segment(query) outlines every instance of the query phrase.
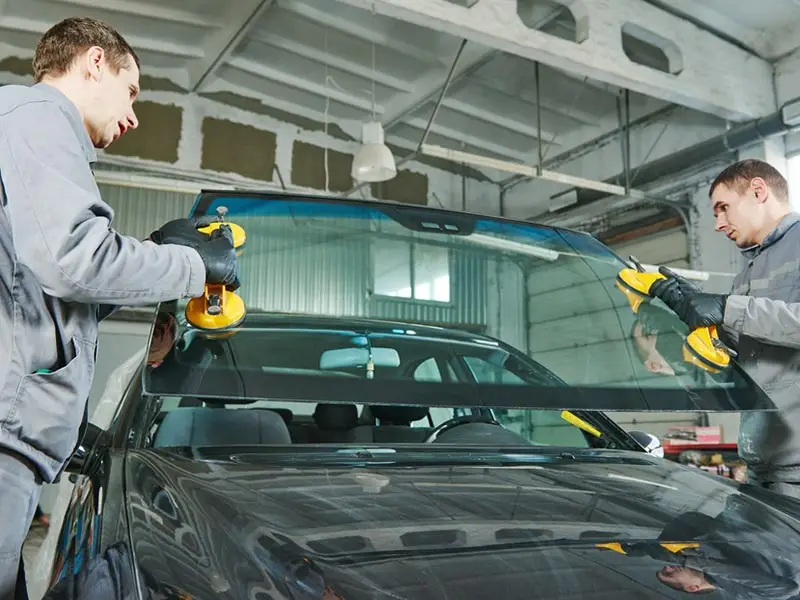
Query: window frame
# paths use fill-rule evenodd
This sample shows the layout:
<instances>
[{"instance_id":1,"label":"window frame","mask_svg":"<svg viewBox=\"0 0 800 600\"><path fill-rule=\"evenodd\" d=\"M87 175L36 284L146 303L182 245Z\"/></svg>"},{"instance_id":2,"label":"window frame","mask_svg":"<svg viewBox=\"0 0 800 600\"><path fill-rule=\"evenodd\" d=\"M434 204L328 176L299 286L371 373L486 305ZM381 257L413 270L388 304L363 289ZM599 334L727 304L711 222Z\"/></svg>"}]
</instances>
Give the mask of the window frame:
<instances>
[{"instance_id":1,"label":"window frame","mask_svg":"<svg viewBox=\"0 0 800 600\"><path fill-rule=\"evenodd\" d=\"M373 239L370 244L370 257L371 295L375 298L384 301L400 302L427 305L445 308L454 306L453 294L454 290L452 274L453 253L451 248L444 248L447 259L448 291L448 301L425 299L416 298L416 288L415 283L416 269L415 265L417 240L402 241L400 242L408 245L409 275L411 296L393 296L377 292L376 287L378 273L374 258L376 245L385 240Z\"/></svg>"}]
</instances>

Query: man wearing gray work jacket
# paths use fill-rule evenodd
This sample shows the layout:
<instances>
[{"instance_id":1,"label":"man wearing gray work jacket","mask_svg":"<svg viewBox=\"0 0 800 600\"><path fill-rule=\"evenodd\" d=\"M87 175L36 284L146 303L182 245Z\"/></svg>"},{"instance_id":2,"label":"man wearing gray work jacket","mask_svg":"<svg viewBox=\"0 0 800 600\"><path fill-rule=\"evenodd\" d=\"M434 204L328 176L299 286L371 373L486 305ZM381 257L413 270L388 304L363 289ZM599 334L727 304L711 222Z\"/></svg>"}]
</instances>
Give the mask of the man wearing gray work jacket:
<instances>
[{"instance_id":1,"label":"man wearing gray work jacket","mask_svg":"<svg viewBox=\"0 0 800 600\"><path fill-rule=\"evenodd\" d=\"M235 251L229 237L199 235L187 218L171 222L144 242L122 235L111 228L113 212L101 197L91 171L97 148L105 148L138 123L132 106L139 90L139 64L135 53L118 33L100 21L76 18L62 21L45 33L37 46L33 63L35 84L31 86L9 85L0 88L0 361L0 586L0 599L13 596L20 558L20 551L39 499L41 483L55 480L74 451L83 424L94 371L99 321L120 305L138 306L202 295L205 282L238 286Z\"/></svg>"},{"instance_id":2,"label":"man wearing gray work jacket","mask_svg":"<svg viewBox=\"0 0 800 600\"><path fill-rule=\"evenodd\" d=\"M785 495L800 498L800 216L790 209L787 180L773 167L764 161L748 159L733 164L722 171L711 185L710 196L716 221L715 230L723 233L740 248L747 261L745 268L736 276L730 294L705 294L693 284L662 268L667 279L654 285L651 292L665 302L691 330L701 326L716 325L723 341L738 353L738 363L766 392L779 411L744 413L741 418L738 445L739 456L747 463L751 481Z\"/></svg>"}]
</instances>

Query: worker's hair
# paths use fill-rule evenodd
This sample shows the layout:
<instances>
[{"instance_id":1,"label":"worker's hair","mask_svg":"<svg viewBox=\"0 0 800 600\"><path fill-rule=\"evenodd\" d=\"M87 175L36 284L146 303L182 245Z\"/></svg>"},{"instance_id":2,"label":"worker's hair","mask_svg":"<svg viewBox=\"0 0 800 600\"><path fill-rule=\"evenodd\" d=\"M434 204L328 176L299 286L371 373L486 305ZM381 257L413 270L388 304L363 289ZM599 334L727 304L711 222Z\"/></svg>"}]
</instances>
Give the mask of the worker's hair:
<instances>
[{"instance_id":1,"label":"worker's hair","mask_svg":"<svg viewBox=\"0 0 800 600\"><path fill-rule=\"evenodd\" d=\"M121 34L107 24L97 19L82 17L74 17L65 19L54 25L45 32L37 45L33 61L34 80L39 83L45 76L57 77L67 73L78 55L94 46L103 48L109 65L117 72L122 68L129 67L131 58L138 68L140 65L138 56Z\"/></svg>"},{"instance_id":2,"label":"worker's hair","mask_svg":"<svg viewBox=\"0 0 800 600\"><path fill-rule=\"evenodd\" d=\"M709 192L709 196L713 195L716 188L722 184L740 194L744 193L752 180L757 177L762 178L775 194L778 200L785 203L789 202L788 184L786 178L774 167L765 161L757 159L747 159L736 162L724 169L715 179L712 183Z\"/></svg>"}]
</instances>

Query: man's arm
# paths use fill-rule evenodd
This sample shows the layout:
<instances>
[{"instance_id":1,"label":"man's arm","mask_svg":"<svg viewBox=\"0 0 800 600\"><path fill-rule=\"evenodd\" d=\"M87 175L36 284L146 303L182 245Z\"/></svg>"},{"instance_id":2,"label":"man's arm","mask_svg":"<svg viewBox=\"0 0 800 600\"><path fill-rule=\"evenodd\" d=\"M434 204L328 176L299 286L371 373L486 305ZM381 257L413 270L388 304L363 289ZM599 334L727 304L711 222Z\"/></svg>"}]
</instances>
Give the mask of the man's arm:
<instances>
[{"instance_id":1,"label":"man's arm","mask_svg":"<svg viewBox=\"0 0 800 600\"><path fill-rule=\"evenodd\" d=\"M730 295L727 299L725 308L723 325L727 330L753 338L765 343L774 345L800 349L800 303L791 303L767 298L737 295Z\"/></svg>"},{"instance_id":2,"label":"man's arm","mask_svg":"<svg viewBox=\"0 0 800 600\"><path fill-rule=\"evenodd\" d=\"M112 210L101 199L87 160L66 116L54 101L25 103L0 117L0 167L7 204L6 208L13 228L15 247L19 260L32 270L46 293L69 301L140 306L184 297L201 295L205 281L205 265L196 250L176 245L159 245L120 234L111 228Z\"/></svg>"}]
</instances>

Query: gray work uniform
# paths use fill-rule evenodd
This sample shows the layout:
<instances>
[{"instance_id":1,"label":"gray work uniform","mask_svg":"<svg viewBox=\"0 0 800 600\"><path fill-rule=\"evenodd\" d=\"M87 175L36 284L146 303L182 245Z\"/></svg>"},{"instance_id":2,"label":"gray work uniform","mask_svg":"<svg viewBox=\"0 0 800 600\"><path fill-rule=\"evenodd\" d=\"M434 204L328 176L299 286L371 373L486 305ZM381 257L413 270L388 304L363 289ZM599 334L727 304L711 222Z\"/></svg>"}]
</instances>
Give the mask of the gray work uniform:
<instances>
[{"instance_id":1,"label":"gray work uniform","mask_svg":"<svg viewBox=\"0 0 800 600\"><path fill-rule=\"evenodd\" d=\"M737 351L739 364L767 393L780 411L742 413L738 445L739 455L747 464L752 478L761 483L774 484L776 490L800 495L800 215L792 213L785 217L761 244L743 251L748 263L744 270L736 276L726 307L722 332L724 341Z\"/></svg>"},{"instance_id":2,"label":"gray work uniform","mask_svg":"<svg viewBox=\"0 0 800 600\"><path fill-rule=\"evenodd\" d=\"M4 470L0 460L0 499L4 523L23 521L21 528L0 527L0 598L9 575L5 570L18 554L22 541L14 531L26 531L36 505L8 492L8 484L15 480L18 489L38 490L40 481L53 482L75 449L94 374L99 319L112 306L141 306L202 294L206 269L196 250L173 245L160 246L121 235L111 228L113 211L102 199L90 168L97 156L76 106L55 88L44 84L29 86L8 85L0 88L0 299L0 452L23 463L31 479L23 485L19 469Z\"/></svg>"}]
</instances>

